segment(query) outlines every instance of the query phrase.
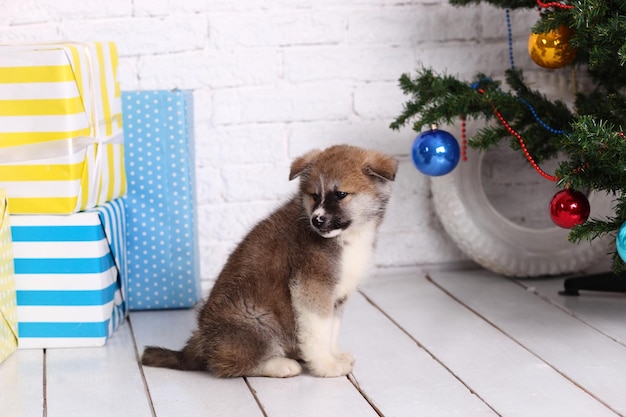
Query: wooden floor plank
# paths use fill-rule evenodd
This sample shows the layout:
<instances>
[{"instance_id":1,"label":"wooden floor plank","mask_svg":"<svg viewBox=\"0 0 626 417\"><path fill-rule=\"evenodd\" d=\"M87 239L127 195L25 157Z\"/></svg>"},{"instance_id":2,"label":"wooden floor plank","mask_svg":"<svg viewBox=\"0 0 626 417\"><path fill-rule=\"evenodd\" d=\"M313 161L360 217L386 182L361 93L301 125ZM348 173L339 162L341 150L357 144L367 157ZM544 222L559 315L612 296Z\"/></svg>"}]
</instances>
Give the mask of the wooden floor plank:
<instances>
[{"instance_id":1,"label":"wooden floor plank","mask_svg":"<svg viewBox=\"0 0 626 417\"><path fill-rule=\"evenodd\" d=\"M626 399L624 395L626 384L626 348L541 298L510 280L485 271L470 271L463 275L438 272L432 274L432 279L476 312L485 317L496 326L538 356L620 414L626 414ZM623 310L618 314L623 320L626 316Z\"/></svg>"},{"instance_id":2,"label":"wooden floor plank","mask_svg":"<svg viewBox=\"0 0 626 417\"><path fill-rule=\"evenodd\" d=\"M467 309L427 280L413 275L395 277L371 282L365 289L366 294L472 390L498 413L505 416L606 416L615 414L558 373L506 335L481 318L471 313ZM470 288L473 282L472 277L456 272L460 280L465 279ZM510 315L511 319L521 320L524 318ZM525 293L525 289L519 288L519 292ZM492 299L498 294L490 294ZM471 294L477 298L476 291Z\"/></svg>"},{"instance_id":3,"label":"wooden floor plank","mask_svg":"<svg viewBox=\"0 0 626 417\"><path fill-rule=\"evenodd\" d=\"M340 340L347 349L355 355L356 362L353 374L360 387L384 415L400 417L429 416L460 416L464 417L496 415L488 406L472 393L455 377L386 317L366 300L361 294L357 294L348 302Z\"/></svg>"},{"instance_id":4,"label":"wooden floor plank","mask_svg":"<svg viewBox=\"0 0 626 417\"><path fill-rule=\"evenodd\" d=\"M148 417L152 415L141 374L137 362L129 324L125 322L116 331L104 347L94 348L50 349L46 350L47 417L117 417L121 416Z\"/></svg>"},{"instance_id":5,"label":"wooden floor plank","mask_svg":"<svg viewBox=\"0 0 626 417\"><path fill-rule=\"evenodd\" d=\"M0 365L0 412L1 416L22 417L42 416L44 404L43 373L43 350L39 349L31 350L17 350Z\"/></svg>"},{"instance_id":6,"label":"wooden floor plank","mask_svg":"<svg viewBox=\"0 0 626 417\"><path fill-rule=\"evenodd\" d=\"M218 379L205 372L184 372L174 370L144 367L144 373L157 417L236 416L262 417L262 413L243 378L227 379ZM159 311L131 312L131 320L138 348L141 353L145 345L157 345L180 350L196 325L194 310L166 310Z\"/></svg>"},{"instance_id":7,"label":"wooden floor plank","mask_svg":"<svg viewBox=\"0 0 626 417\"><path fill-rule=\"evenodd\" d=\"M268 417L343 417L349 416L374 417L378 415L346 377L332 378L317 378L305 373L295 377L285 379L267 378L249 378L248 381L255 391Z\"/></svg>"},{"instance_id":8,"label":"wooden floor plank","mask_svg":"<svg viewBox=\"0 0 626 417\"><path fill-rule=\"evenodd\" d=\"M539 295L548 299L553 303L562 307L585 322L614 339L626 345L626 294L620 293L581 291L579 296L567 296L559 295L560 291L564 289L564 278L543 278L528 280L518 279L518 283Z\"/></svg>"}]
</instances>

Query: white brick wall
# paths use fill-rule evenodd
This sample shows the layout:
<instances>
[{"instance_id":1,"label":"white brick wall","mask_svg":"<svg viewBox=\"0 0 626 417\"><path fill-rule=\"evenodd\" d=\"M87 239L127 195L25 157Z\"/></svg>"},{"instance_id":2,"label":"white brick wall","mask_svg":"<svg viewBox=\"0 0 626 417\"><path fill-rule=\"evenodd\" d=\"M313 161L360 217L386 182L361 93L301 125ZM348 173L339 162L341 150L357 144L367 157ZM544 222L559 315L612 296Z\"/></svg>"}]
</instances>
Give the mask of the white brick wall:
<instances>
[{"instance_id":1,"label":"white brick wall","mask_svg":"<svg viewBox=\"0 0 626 417\"><path fill-rule=\"evenodd\" d=\"M248 229L296 188L287 179L290 160L309 149L341 142L384 150L397 156L401 162L395 191L383 229L375 262L380 266L398 266L458 261L464 258L443 232L432 207L427 179L413 168L408 153L415 134L408 129L396 133L387 127L405 101L396 84L400 73L412 71L422 64L469 79L477 70L496 76L509 67L504 12L485 5L456 9L443 0L238 0L82 0L25 0L5 2L0 18L0 42L74 40L113 40L119 45L122 89L194 89L195 104L199 226L203 279L214 279L229 252ZM513 13L517 66L530 65L525 49L526 37L537 12Z\"/></svg>"}]
</instances>

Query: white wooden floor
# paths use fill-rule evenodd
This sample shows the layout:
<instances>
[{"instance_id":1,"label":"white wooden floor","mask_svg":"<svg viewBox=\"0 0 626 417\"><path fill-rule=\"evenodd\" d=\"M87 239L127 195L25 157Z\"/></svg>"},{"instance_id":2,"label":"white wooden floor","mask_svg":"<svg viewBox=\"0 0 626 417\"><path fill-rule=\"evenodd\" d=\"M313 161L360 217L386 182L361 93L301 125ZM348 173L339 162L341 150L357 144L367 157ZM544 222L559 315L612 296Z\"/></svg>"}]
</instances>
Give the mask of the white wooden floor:
<instances>
[{"instance_id":1,"label":"white wooden floor","mask_svg":"<svg viewBox=\"0 0 626 417\"><path fill-rule=\"evenodd\" d=\"M207 374L139 367L137 358L144 345L157 344L177 348L183 344L195 323L193 311L134 312L104 348L20 350L0 365L0 416L107 417L292 416L296 417L441 416L605 416L626 415L626 294L588 293L568 298L557 295L564 279L515 281L480 270L401 273L371 278L348 304L342 334L342 347L353 352L357 360L353 374L346 378L320 379L305 375L283 380L260 378L220 380Z\"/></svg>"}]
</instances>

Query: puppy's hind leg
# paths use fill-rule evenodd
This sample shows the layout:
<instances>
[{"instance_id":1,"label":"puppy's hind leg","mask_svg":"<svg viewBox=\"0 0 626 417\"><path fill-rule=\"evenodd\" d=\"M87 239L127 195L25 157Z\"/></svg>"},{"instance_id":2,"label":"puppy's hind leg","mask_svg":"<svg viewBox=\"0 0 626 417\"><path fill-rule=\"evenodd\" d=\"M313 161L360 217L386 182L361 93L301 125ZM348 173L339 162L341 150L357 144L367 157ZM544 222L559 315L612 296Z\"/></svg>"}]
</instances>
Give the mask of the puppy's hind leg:
<instances>
[{"instance_id":1,"label":"puppy's hind leg","mask_svg":"<svg viewBox=\"0 0 626 417\"><path fill-rule=\"evenodd\" d=\"M301 365L296 361L292 359L284 357L272 357L262 362L251 372L250 376L285 378L298 375L303 372Z\"/></svg>"},{"instance_id":2,"label":"puppy's hind leg","mask_svg":"<svg viewBox=\"0 0 626 417\"><path fill-rule=\"evenodd\" d=\"M229 326L222 328L221 332L215 334L211 341L209 367L217 377L224 377L259 376L284 378L297 375L302 372L302 368L298 362L289 358L279 337L280 329L270 316L262 316L258 319L241 321L237 323L231 322Z\"/></svg>"}]
</instances>

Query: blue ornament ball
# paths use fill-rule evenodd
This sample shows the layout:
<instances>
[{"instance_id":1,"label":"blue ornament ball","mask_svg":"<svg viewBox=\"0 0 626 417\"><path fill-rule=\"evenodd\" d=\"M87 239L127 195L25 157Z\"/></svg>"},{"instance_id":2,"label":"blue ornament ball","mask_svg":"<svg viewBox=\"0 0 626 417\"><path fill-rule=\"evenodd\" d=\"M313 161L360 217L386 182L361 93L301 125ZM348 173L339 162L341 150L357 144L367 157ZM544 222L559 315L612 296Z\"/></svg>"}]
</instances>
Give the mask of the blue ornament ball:
<instances>
[{"instance_id":1,"label":"blue ornament ball","mask_svg":"<svg viewBox=\"0 0 626 417\"><path fill-rule=\"evenodd\" d=\"M460 147L455 137L448 132L434 128L428 131L424 132L417 136L412 146L412 159L415 166L418 170L424 174L432 176L439 176L447 174L455 168L460 159Z\"/></svg>"},{"instance_id":2,"label":"blue ornament ball","mask_svg":"<svg viewBox=\"0 0 626 417\"><path fill-rule=\"evenodd\" d=\"M624 262L626 262L626 223L624 223L619 229L616 239L616 248L619 255Z\"/></svg>"}]
</instances>

